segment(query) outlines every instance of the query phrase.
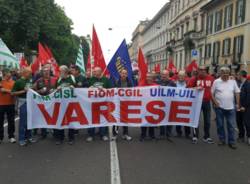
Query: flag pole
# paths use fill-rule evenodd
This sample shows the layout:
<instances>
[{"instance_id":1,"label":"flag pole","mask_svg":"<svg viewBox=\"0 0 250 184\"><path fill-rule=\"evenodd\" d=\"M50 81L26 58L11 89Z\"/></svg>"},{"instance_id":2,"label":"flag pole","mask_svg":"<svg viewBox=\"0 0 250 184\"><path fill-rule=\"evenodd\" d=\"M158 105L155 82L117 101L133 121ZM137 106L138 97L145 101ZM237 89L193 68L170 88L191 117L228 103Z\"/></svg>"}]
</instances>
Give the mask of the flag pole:
<instances>
[{"instance_id":1,"label":"flag pole","mask_svg":"<svg viewBox=\"0 0 250 184\"><path fill-rule=\"evenodd\" d=\"M106 66L101 76L103 77L103 76L107 69L107 66Z\"/></svg>"}]
</instances>

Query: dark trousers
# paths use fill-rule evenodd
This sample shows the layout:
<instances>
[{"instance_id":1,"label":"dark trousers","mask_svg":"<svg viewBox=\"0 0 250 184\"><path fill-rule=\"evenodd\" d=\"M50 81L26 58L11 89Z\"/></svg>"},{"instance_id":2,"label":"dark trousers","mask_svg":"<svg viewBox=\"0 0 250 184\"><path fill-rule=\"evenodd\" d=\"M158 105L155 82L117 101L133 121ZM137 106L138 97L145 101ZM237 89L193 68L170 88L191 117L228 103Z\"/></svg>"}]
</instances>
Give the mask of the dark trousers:
<instances>
[{"instance_id":1,"label":"dark trousers","mask_svg":"<svg viewBox=\"0 0 250 184\"><path fill-rule=\"evenodd\" d=\"M239 132L239 133L238 137L240 138L244 138L245 136L245 131L244 120L243 122L244 118L244 114L246 113L237 111L236 114L236 120Z\"/></svg>"},{"instance_id":2,"label":"dark trousers","mask_svg":"<svg viewBox=\"0 0 250 184\"><path fill-rule=\"evenodd\" d=\"M4 137L4 119L5 115L7 116L8 126L8 138L14 138L15 126L15 106L13 105L1 105L0 108L0 139L1 141Z\"/></svg>"},{"instance_id":3,"label":"dark trousers","mask_svg":"<svg viewBox=\"0 0 250 184\"><path fill-rule=\"evenodd\" d=\"M112 132L114 137L115 136L118 134L118 128L120 127L113 126ZM125 126L121 128L123 128L123 135L128 135L128 127Z\"/></svg>"},{"instance_id":4,"label":"dark trousers","mask_svg":"<svg viewBox=\"0 0 250 184\"><path fill-rule=\"evenodd\" d=\"M147 131L148 129L148 133L149 137L154 138L155 138L155 132L154 131L155 127L141 127L141 138L145 138L147 135Z\"/></svg>"},{"instance_id":5,"label":"dark trousers","mask_svg":"<svg viewBox=\"0 0 250 184\"><path fill-rule=\"evenodd\" d=\"M100 127L99 129L99 133L100 137L107 136L108 134L108 128L106 127ZM94 137L95 135L95 128L89 128L88 131L88 133L90 137Z\"/></svg>"},{"instance_id":6,"label":"dark trousers","mask_svg":"<svg viewBox=\"0 0 250 184\"><path fill-rule=\"evenodd\" d=\"M247 137L250 138L250 107L247 107L245 112L244 115L244 123L246 130Z\"/></svg>"},{"instance_id":7,"label":"dark trousers","mask_svg":"<svg viewBox=\"0 0 250 184\"><path fill-rule=\"evenodd\" d=\"M190 135L191 131L190 127L188 127L184 126L185 135L187 137ZM182 134L182 128L183 126L176 126L176 130L177 134L181 136Z\"/></svg>"},{"instance_id":8,"label":"dark trousers","mask_svg":"<svg viewBox=\"0 0 250 184\"><path fill-rule=\"evenodd\" d=\"M64 132L66 131L63 130L55 129L54 131L56 139L60 141L63 141L65 136L64 137ZM68 129L68 139L70 140L74 140L74 136L75 130L73 129Z\"/></svg>"},{"instance_id":9,"label":"dark trousers","mask_svg":"<svg viewBox=\"0 0 250 184\"><path fill-rule=\"evenodd\" d=\"M201 110L203 114L204 124L204 137L205 139L210 137L210 132L211 116L211 105L210 101L208 102L204 102L203 100ZM200 129L196 128L193 133L194 138L195 137L198 137L199 135L199 130Z\"/></svg>"},{"instance_id":10,"label":"dark trousers","mask_svg":"<svg viewBox=\"0 0 250 184\"><path fill-rule=\"evenodd\" d=\"M161 126L160 129L160 136L167 136L167 137L171 136L172 132L172 126Z\"/></svg>"},{"instance_id":11,"label":"dark trousers","mask_svg":"<svg viewBox=\"0 0 250 184\"><path fill-rule=\"evenodd\" d=\"M41 130L41 133L42 137L46 137L47 135L47 129L43 128L39 130ZM38 135L38 130L40 129L34 129L33 131L33 135Z\"/></svg>"}]
</instances>

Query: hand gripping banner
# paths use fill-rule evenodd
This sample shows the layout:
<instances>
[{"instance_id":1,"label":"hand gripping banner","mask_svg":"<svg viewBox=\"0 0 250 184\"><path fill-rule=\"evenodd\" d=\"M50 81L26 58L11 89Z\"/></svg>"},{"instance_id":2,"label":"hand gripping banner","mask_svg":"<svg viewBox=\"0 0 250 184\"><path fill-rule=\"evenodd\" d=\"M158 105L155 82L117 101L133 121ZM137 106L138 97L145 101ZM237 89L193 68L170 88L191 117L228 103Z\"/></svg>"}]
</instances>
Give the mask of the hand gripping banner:
<instances>
[{"instance_id":1,"label":"hand gripping banner","mask_svg":"<svg viewBox=\"0 0 250 184\"><path fill-rule=\"evenodd\" d=\"M194 127L198 127L201 105L204 91L191 89L156 86L154 87L126 88L98 89L96 88L81 89L75 88L77 89L66 88L59 90L47 96L41 96L33 90L29 90L27 96L28 124L28 129L42 128L61 129L69 129L67 128L79 129L96 127L117 126L127 126L131 127L152 126L179 125Z\"/></svg>"}]
</instances>

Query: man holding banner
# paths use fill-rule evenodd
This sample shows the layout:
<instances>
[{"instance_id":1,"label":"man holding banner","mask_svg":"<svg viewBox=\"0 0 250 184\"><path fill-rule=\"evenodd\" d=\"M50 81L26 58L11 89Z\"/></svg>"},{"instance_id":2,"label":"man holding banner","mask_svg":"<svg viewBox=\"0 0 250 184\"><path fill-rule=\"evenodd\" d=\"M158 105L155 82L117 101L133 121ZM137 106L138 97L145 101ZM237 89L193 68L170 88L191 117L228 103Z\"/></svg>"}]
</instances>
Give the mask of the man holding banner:
<instances>
[{"instance_id":1,"label":"man holding banner","mask_svg":"<svg viewBox=\"0 0 250 184\"><path fill-rule=\"evenodd\" d=\"M127 70L123 69L120 73L120 79L116 81L115 86L118 88L128 88L132 87L132 84L128 78L128 74ZM128 128L129 127L125 126L123 128L123 135L122 137L124 140L131 141L132 139L133 138L128 135ZM118 134L118 127L114 126L113 129L113 139L116 139Z\"/></svg>"},{"instance_id":2,"label":"man holding banner","mask_svg":"<svg viewBox=\"0 0 250 184\"><path fill-rule=\"evenodd\" d=\"M95 67L94 70L95 76L91 78L89 82L90 88L95 88L100 89L107 88L107 89L112 87L111 83L110 83L109 79L103 76L102 75L103 72L101 68L99 67ZM102 140L104 141L108 141L108 131L107 127L100 127L99 129L99 133ZM95 128L91 128L89 129L88 130L88 135L89 135L86 141L89 142L93 141L95 134Z\"/></svg>"},{"instance_id":3,"label":"man holding banner","mask_svg":"<svg viewBox=\"0 0 250 184\"><path fill-rule=\"evenodd\" d=\"M27 92L32 86L31 74L32 72L30 68L24 68L23 70L22 68L21 75L22 77L18 80L15 83L12 90L12 95L17 96L18 98L19 111L20 115L19 128L19 142L20 146L26 146L28 142L32 143L36 142L36 140L32 138L31 130L28 130L27 127L27 113L26 94Z\"/></svg>"},{"instance_id":4,"label":"man holding banner","mask_svg":"<svg viewBox=\"0 0 250 184\"><path fill-rule=\"evenodd\" d=\"M148 131L149 136L151 139L155 139L155 128L153 127L141 127L141 132L140 141L144 141L147 135L147 129ZM154 81L153 77L154 77L152 73L147 73L146 78L146 80L140 83L139 86L143 87L144 86L158 86L158 84L154 83Z\"/></svg>"},{"instance_id":5,"label":"man holding banner","mask_svg":"<svg viewBox=\"0 0 250 184\"><path fill-rule=\"evenodd\" d=\"M198 76L196 77L191 78L188 84L188 87L193 87L199 90L204 90L204 94L203 99L201 110L203 111L204 127L204 132L203 141L209 144L213 144L214 143L212 139L210 138L210 134L211 114L211 103L212 97L211 90L214 80L214 78L210 75L207 72L207 70L205 66L200 66L198 69ZM194 129L193 138L193 142L195 145L198 141L198 137L199 131L198 127L197 129Z\"/></svg>"},{"instance_id":6,"label":"man holding banner","mask_svg":"<svg viewBox=\"0 0 250 184\"><path fill-rule=\"evenodd\" d=\"M60 67L60 77L57 82L57 90L62 90L64 88L74 88L76 84L74 77L69 74L69 72L70 72L68 67L64 65L63 65L61 66ZM55 129L56 145L59 145L63 143L64 137L64 130L61 130L57 129L56 131ZM68 142L71 146L74 142L74 129L69 129L68 132Z\"/></svg>"}]
</instances>

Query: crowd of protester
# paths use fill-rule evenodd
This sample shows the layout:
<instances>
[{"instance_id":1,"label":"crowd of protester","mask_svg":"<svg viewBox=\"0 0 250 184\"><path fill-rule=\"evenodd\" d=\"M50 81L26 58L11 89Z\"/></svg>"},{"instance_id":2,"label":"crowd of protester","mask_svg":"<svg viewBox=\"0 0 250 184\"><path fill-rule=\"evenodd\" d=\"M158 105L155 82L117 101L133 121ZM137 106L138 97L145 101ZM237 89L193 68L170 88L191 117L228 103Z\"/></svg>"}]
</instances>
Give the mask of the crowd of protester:
<instances>
[{"instance_id":1,"label":"crowd of protester","mask_svg":"<svg viewBox=\"0 0 250 184\"><path fill-rule=\"evenodd\" d=\"M233 75L228 67L221 67L218 75L210 75L206 66L200 66L197 71L191 73L187 73L183 70L175 74L168 70L164 70L160 73L148 72L145 81L138 82L138 73L134 72L133 83L128 79L128 72L123 69L120 73L120 79L112 83L110 79L104 76L101 67L95 67L92 72L88 69L83 77L78 66L73 65L69 67L64 65L60 67L60 78L54 77L49 64L43 66L41 70L34 75L30 68L22 68L19 72L6 69L1 70L2 75L0 78L0 145L3 141L4 137L4 128L5 122L7 122L9 143L16 143L15 130L15 117L19 117L18 130L18 141L20 146L25 146L28 144L37 142L38 133L42 139L46 139L49 133L52 133L56 145L63 144L65 137L65 130L51 130L43 129L27 130L27 116L26 93L31 88L41 95L47 95L56 90L60 90L65 87L76 88L110 88L114 87L121 88L125 88L145 86L165 86L183 88L195 88L199 90L204 90L204 95L201 108L202 120L199 125L203 127L203 136L202 140L206 143L210 144L214 143L210 133L211 125L211 118L214 110L216 116L215 120L217 125L218 145L222 146L227 144L231 149L237 149L236 142L245 142L250 146L250 83L247 79L247 72L243 70ZM192 141L193 144L197 144L199 137L199 128L194 128L179 126L162 126L158 128L154 127L141 127L140 141L147 139L153 140L156 139L166 139L170 140L172 136L184 136ZM100 127L98 131L94 128L87 129L87 135L86 142L94 141L99 136L104 142L109 140L107 127ZM76 135L80 133L79 130L69 129L67 131L68 136L67 140L70 145L74 143ZM122 130L122 140L131 141L133 137L129 136L129 127L120 127ZM119 131L119 127L113 127L112 132L112 139L117 139ZM159 134L155 133L159 128ZM238 131L238 136L234 134ZM225 132L225 123L227 132Z\"/></svg>"}]
</instances>

